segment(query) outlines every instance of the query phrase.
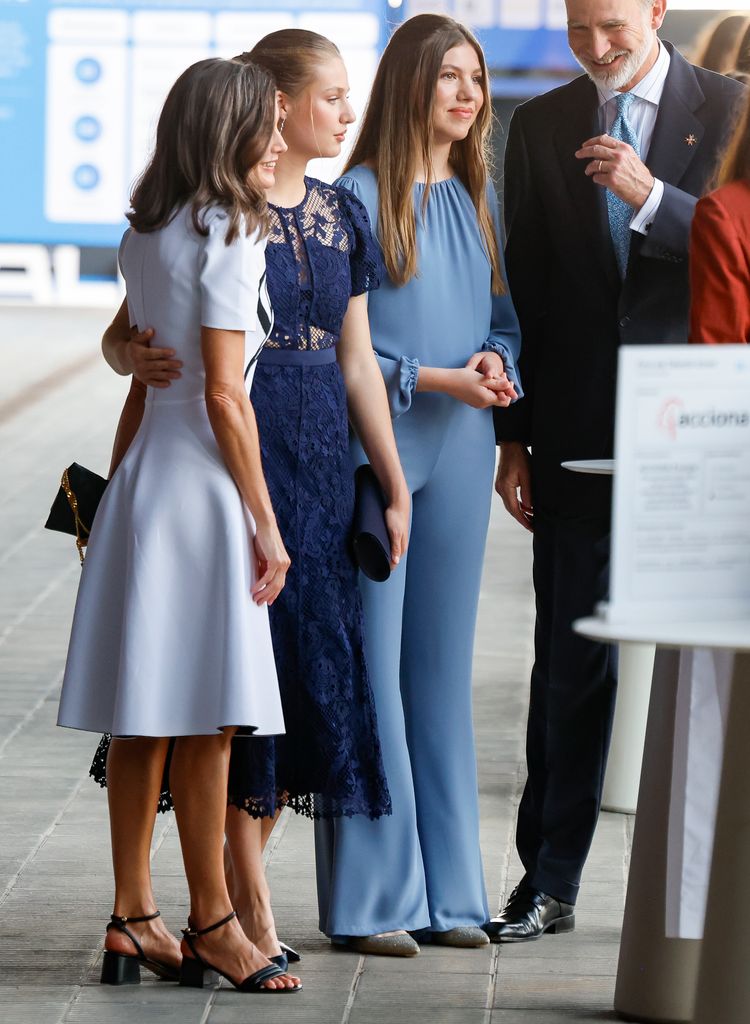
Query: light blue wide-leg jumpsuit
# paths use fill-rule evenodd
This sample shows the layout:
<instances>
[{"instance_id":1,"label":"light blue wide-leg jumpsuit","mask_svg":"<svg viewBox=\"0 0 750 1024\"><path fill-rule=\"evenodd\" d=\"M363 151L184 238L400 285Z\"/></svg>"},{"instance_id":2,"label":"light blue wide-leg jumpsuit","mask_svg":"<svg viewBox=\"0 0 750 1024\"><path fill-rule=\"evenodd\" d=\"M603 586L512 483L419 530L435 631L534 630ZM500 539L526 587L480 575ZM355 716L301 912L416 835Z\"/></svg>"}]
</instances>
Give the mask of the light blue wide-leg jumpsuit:
<instances>
[{"instance_id":1,"label":"light blue wide-leg jumpsuit","mask_svg":"<svg viewBox=\"0 0 750 1024\"><path fill-rule=\"evenodd\" d=\"M472 648L491 496L495 449L491 410L476 410L446 395L415 392L419 365L459 368L478 350L498 350L520 394L515 364L520 342L516 317L509 296L491 296L491 272L471 199L457 177L432 185L424 223L421 215L422 185L414 185L418 250L418 276L398 289L387 280L369 296L370 328L390 397L397 443L412 498L412 524L408 551L388 582L379 585L361 577L367 657L393 814L371 822L361 816L315 822L320 929L330 936L367 935L395 929L444 931L462 925L480 925L489 918L479 843L478 799L471 702ZM340 180L365 203L373 226L378 222L376 177L371 170L358 166ZM354 459L364 461L362 450L355 444Z\"/></svg>"}]
</instances>

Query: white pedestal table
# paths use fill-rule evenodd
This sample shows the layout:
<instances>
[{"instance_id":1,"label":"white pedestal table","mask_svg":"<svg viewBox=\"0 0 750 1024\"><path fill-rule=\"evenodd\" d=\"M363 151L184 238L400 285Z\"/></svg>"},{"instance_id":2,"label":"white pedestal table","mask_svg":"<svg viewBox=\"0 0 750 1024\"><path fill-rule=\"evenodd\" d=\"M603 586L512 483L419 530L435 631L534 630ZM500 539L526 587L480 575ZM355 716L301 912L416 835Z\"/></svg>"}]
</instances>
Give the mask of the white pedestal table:
<instances>
[{"instance_id":1,"label":"white pedestal table","mask_svg":"<svg viewBox=\"0 0 750 1024\"><path fill-rule=\"evenodd\" d=\"M736 652L722 770L705 928L703 940L667 938L665 929L667 840L676 686L654 686L651 697L615 994L615 1010L624 1020L713 1024L747 1024L750 1019L750 937L746 923L750 918L750 750L747 737L750 720L750 620L706 622L653 622L611 623L597 617L577 621L574 628L585 637L605 642L655 643L659 648L712 647Z\"/></svg>"}]
</instances>

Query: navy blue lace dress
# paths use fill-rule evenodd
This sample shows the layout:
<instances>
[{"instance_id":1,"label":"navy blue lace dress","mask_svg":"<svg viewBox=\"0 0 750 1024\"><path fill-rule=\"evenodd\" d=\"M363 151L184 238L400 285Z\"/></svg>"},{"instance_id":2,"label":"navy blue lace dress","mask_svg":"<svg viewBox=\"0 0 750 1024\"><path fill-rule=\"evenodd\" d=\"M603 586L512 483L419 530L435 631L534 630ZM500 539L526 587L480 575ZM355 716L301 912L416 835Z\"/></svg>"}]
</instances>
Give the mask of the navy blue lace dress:
<instances>
[{"instance_id":1,"label":"navy blue lace dress","mask_svg":"<svg viewBox=\"0 0 750 1024\"><path fill-rule=\"evenodd\" d=\"M258 362L251 393L259 430L264 471L282 536L292 562L283 592L269 610L286 730L284 736L244 738L233 743L229 779L229 802L255 816L268 816L283 804L314 818L361 814L374 818L390 813L390 799L382 763L373 698L368 678L363 641L361 601L350 546L354 496L345 387L334 352L349 298L378 287L380 260L364 205L348 191L307 177L305 199L295 208L271 207L271 229L266 250L267 282L274 313L274 327ZM96 753L91 775L105 784L106 738ZM172 805L166 784L160 800L160 810Z\"/></svg>"}]
</instances>

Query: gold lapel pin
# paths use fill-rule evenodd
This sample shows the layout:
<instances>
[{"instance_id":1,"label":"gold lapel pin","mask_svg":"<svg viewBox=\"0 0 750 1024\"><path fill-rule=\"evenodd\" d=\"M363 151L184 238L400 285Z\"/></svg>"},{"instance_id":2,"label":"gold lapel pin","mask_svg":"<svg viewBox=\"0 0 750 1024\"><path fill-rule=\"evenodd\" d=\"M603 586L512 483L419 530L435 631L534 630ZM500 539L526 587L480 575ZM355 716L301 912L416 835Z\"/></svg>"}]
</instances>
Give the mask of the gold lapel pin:
<instances>
[{"instance_id":1,"label":"gold lapel pin","mask_svg":"<svg viewBox=\"0 0 750 1024\"><path fill-rule=\"evenodd\" d=\"M696 144L697 140L694 134L692 133L685 137L685 141L688 146L692 146Z\"/></svg>"}]
</instances>

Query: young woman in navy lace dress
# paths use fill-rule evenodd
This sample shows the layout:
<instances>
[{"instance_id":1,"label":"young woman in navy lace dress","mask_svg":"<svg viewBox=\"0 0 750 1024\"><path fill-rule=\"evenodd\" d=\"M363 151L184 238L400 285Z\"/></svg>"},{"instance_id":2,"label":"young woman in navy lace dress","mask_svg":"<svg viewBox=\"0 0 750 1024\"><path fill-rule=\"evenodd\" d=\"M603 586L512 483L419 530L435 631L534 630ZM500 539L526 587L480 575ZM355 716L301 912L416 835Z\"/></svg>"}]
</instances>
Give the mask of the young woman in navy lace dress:
<instances>
[{"instance_id":1,"label":"young woman in navy lace dress","mask_svg":"<svg viewBox=\"0 0 750 1024\"><path fill-rule=\"evenodd\" d=\"M268 956L279 952L267 890L259 891L256 877L262 849L279 807L286 805L311 817L367 816L374 819L391 812L363 646L361 602L349 547L354 497L348 430L350 418L389 500L387 514L394 565L406 547L410 500L397 453L383 379L371 346L365 293L378 285L380 260L363 203L349 192L304 175L310 158L337 156L353 114L349 103L346 71L336 47L321 35L289 29L266 36L245 58L270 70L282 91L288 151L277 165L277 187L269 193L271 225L266 252L267 284L276 320L258 363L251 395L258 422L264 470L280 529L291 560L286 587L269 612L286 727L285 738L260 738L233 745L229 785L227 866L235 905L247 933ZM105 354L115 369L134 373L149 384L166 387L179 368L166 350L146 349L139 343L124 344L123 325L116 320L106 335ZM103 782L105 742L94 765L95 776ZM170 804L165 790L162 809Z\"/></svg>"}]
</instances>

